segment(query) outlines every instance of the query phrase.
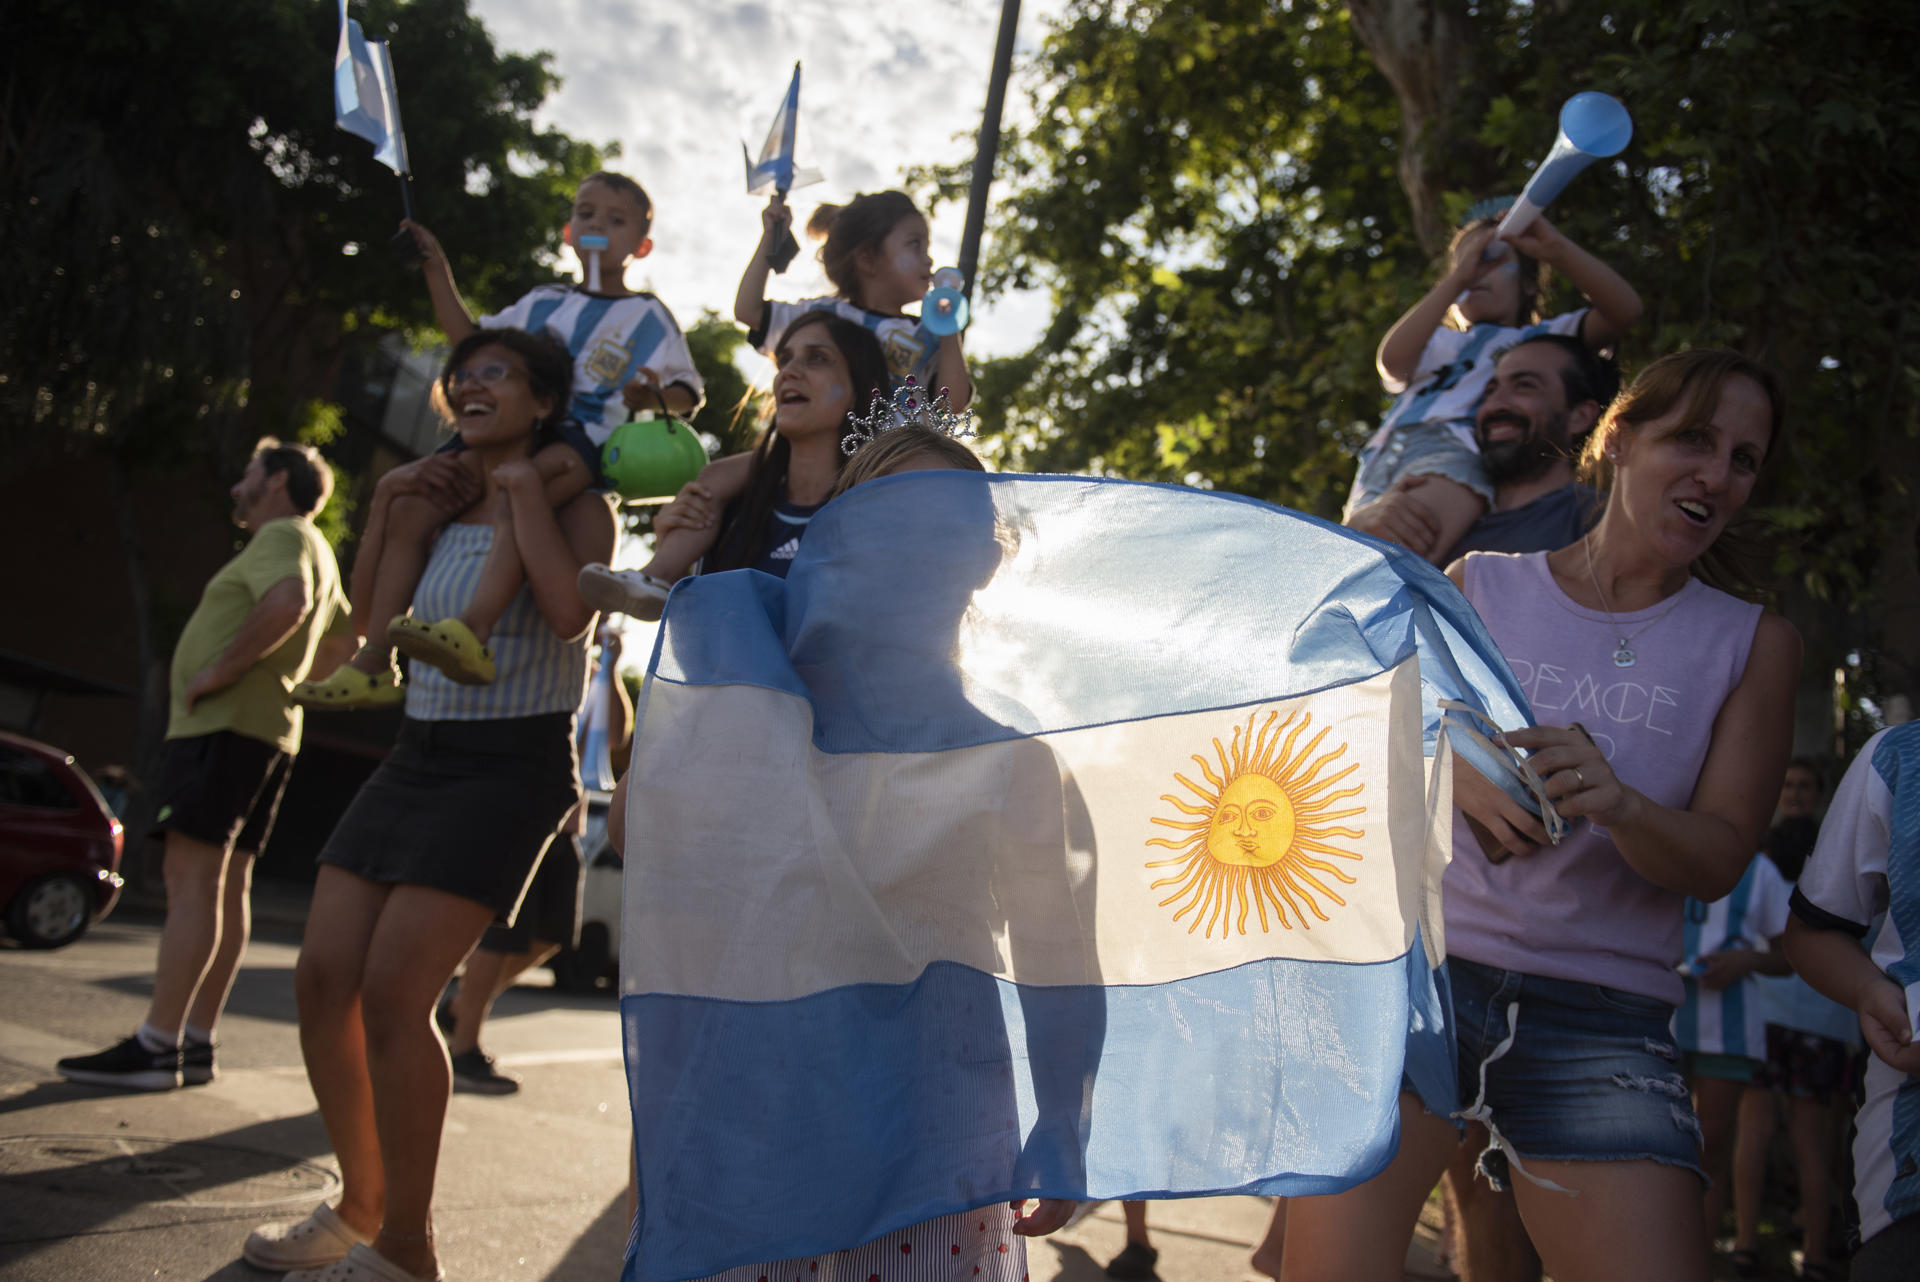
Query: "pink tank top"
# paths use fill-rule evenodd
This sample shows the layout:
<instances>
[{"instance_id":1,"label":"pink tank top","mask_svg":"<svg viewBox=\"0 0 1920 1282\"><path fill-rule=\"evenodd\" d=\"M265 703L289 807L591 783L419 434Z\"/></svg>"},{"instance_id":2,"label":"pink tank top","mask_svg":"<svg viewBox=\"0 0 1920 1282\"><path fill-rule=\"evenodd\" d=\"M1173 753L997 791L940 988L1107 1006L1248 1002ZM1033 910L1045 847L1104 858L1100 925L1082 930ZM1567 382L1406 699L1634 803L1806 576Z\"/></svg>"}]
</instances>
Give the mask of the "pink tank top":
<instances>
[{"instance_id":1,"label":"pink tank top","mask_svg":"<svg viewBox=\"0 0 1920 1282\"><path fill-rule=\"evenodd\" d=\"M1741 678L1762 609L1692 579L1680 593L1640 612L1608 616L1572 601L1557 585L1542 553L1525 555L1473 554L1465 562L1465 594L1481 615L1544 727L1579 722L1590 732L1620 779L1661 805L1683 809L1689 804L1722 703ZM1683 999L1683 986L1674 968L1682 957L1682 896L1655 886L1630 868L1602 829L1580 820L1559 845L1492 865L1456 812L1452 859L1443 880L1447 952L1503 969L1602 985L1675 1003ZM1621 633L1631 634L1636 663L1623 669L1612 661Z\"/></svg>"}]
</instances>

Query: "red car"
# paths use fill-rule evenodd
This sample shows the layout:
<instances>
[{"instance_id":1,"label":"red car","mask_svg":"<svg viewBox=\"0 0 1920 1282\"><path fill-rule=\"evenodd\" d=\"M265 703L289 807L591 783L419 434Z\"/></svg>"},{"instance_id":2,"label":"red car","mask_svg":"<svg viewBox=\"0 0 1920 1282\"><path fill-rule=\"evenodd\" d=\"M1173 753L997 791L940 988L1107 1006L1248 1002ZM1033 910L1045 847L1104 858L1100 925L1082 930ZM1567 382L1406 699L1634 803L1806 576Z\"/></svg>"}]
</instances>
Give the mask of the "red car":
<instances>
[{"instance_id":1,"label":"red car","mask_svg":"<svg viewBox=\"0 0 1920 1282\"><path fill-rule=\"evenodd\" d=\"M118 871L123 847L122 827L87 774L65 752L34 740L0 731L0 908L9 934L29 948L55 948L71 942L113 907L123 883Z\"/></svg>"}]
</instances>

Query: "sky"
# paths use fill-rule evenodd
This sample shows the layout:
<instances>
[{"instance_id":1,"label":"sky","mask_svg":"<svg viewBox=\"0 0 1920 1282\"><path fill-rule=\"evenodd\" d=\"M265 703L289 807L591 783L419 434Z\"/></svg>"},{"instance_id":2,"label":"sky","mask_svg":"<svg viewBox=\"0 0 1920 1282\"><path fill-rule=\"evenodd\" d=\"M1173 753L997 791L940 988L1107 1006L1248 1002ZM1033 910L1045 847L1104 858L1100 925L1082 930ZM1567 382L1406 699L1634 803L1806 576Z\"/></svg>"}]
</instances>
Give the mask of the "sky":
<instances>
[{"instance_id":1,"label":"sky","mask_svg":"<svg viewBox=\"0 0 1920 1282\"><path fill-rule=\"evenodd\" d=\"M909 166L971 160L1000 20L1001 0L908 0L888 6L859 0L469 0L502 52L548 52L562 82L536 120L589 142L621 144L612 167L641 181L655 204L654 252L629 269L628 285L657 293L688 327L708 308L728 316L739 279L758 240L764 198L746 195L742 145L757 156L798 60L803 63L798 161L823 173L824 181L790 195L800 224L820 201L842 202L857 192L899 186ZM1046 298L1030 293L1002 300L977 300L964 341L975 355L1006 355L1029 348L1047 323ZM1003 125L1027 115L1022 68L1067 0L1023 0ZM833 292L814 255L818 243L802 237L802 253L767 289L770 296L800 298ZM933 211L931 229L936 267L956 264L966 210L956 201ZM644 668L655 628L622 618L627 643L621 666ZM771 364L742 347L738 362L751 379L770 382ZM636 567L647 559L643 543L623 537L614 565Z\"/></svg>"},{"instance_id":2,"label":"sky","mask_svg":"<svg viewBox=\"0 0 1920 1282\"><path fill-rule=\"evenodd\" d=\"M548 53L562 82L537 119L586 141L620 143L622 155L612 166L642 182L655 202L654 253L628 270L628 284L656 292L688 327L708 308L730 315L736 285L759 237L763 198L746 195L741 143L757 155L798 59L804 64L798 149L800 163L822 171L826 181L791 194L800 222L823 200L843 201L856 192L898 186L910 165L970 160L985 97L1001 8L1000 0L912 0L890 5L843 0L470 0L500 50ZM976 306L966 339L969 352L996 356L1026 349L1045 325L1045 299L1027 296ZM1020 12L1008 122L1025 110L1018 71L1066 0L1025 0ZM807 297L832 292L813 255L818 243L802 237L802 255L767 288L776 297ZM932 215L935 265L956 263L964 216L963 205L949 202ZM752 378L769 375L765 361L742 361Z\"/></svg>"}]
</instances>

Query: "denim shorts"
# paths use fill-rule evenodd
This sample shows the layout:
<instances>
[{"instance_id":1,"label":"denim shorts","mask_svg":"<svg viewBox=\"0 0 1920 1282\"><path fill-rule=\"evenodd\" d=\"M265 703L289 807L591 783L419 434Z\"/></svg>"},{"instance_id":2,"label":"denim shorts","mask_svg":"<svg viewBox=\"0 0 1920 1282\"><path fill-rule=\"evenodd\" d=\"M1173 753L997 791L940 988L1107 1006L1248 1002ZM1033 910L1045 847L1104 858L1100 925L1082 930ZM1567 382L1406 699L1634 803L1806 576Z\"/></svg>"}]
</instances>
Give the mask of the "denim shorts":
<instances>
[{"instance_id":1,"label":"denim shorts","mask_svg":"<svg viewBox=\"0 0 1920 1282\"><path fill-rule=\"evenodd\" d=\"M1403 476L1418 475L1440 476L1464 486L1491 504L1495 492L1476 451L1457 436L1450 425L1443 420L1427 420L1393 429L1377 451L1362 458L1360 472L1347 508L1348 513L1381 497Z\"/></svg>"},{"instance_id":2,"label":"denim shorts","mask_svg":"<svg viewBox=\"0 0 1920 1282\"><path fill-rule=\"evenodd\" d=\"M1454 1006L1460 1089L1468 1118L1480 1102L1497 1141L1481 1156L1480 1170L1499 1188L1508 1183L1508 1153L1497 1143L1501 1138L1522 1161L1654 1161L1686 1168L1706 1179L1701 1163L1701 1133L1670 1030L1674 1007L1660 1000L1599 985L1523 974L1452 957L1447 962ZM1513 1046L1499 1053L1509 1031L1509 1007L1518 1003Z\"/></svg>"}]
</instances>

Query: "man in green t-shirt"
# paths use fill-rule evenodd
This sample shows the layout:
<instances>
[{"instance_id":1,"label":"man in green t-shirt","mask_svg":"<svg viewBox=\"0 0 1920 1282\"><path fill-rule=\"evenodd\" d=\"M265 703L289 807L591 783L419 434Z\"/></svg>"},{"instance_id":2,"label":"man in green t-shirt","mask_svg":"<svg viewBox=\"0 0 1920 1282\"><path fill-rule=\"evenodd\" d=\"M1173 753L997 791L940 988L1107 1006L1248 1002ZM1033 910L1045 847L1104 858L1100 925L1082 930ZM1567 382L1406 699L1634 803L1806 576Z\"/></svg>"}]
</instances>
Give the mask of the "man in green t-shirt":
<instances>
[{"instance_id":1,"label":"man in green t-shirt","mask_svg":"<svg viewBox=\"0 0 1920 1282\"><path fill-rule=\"evenodd\" d=\"M214 1030L247 943L252 862L267 840L300 738L302 711L289 702L289 690L305 677L321 649L323 671L345 660L353 641L338 568L329 546L308 518L324 505L333 484L329 467L311 447L264 438L232 491L235 524L253 533L245 548L209 581L176 646L171 672L171 707L155 830L163 836L167 913L158 952L154 990L146 1020L132 1037L100 1053L60 1060L57 1068L69 1080L152 1090L212 1081Z\"/></svg>"}]
</instances>

